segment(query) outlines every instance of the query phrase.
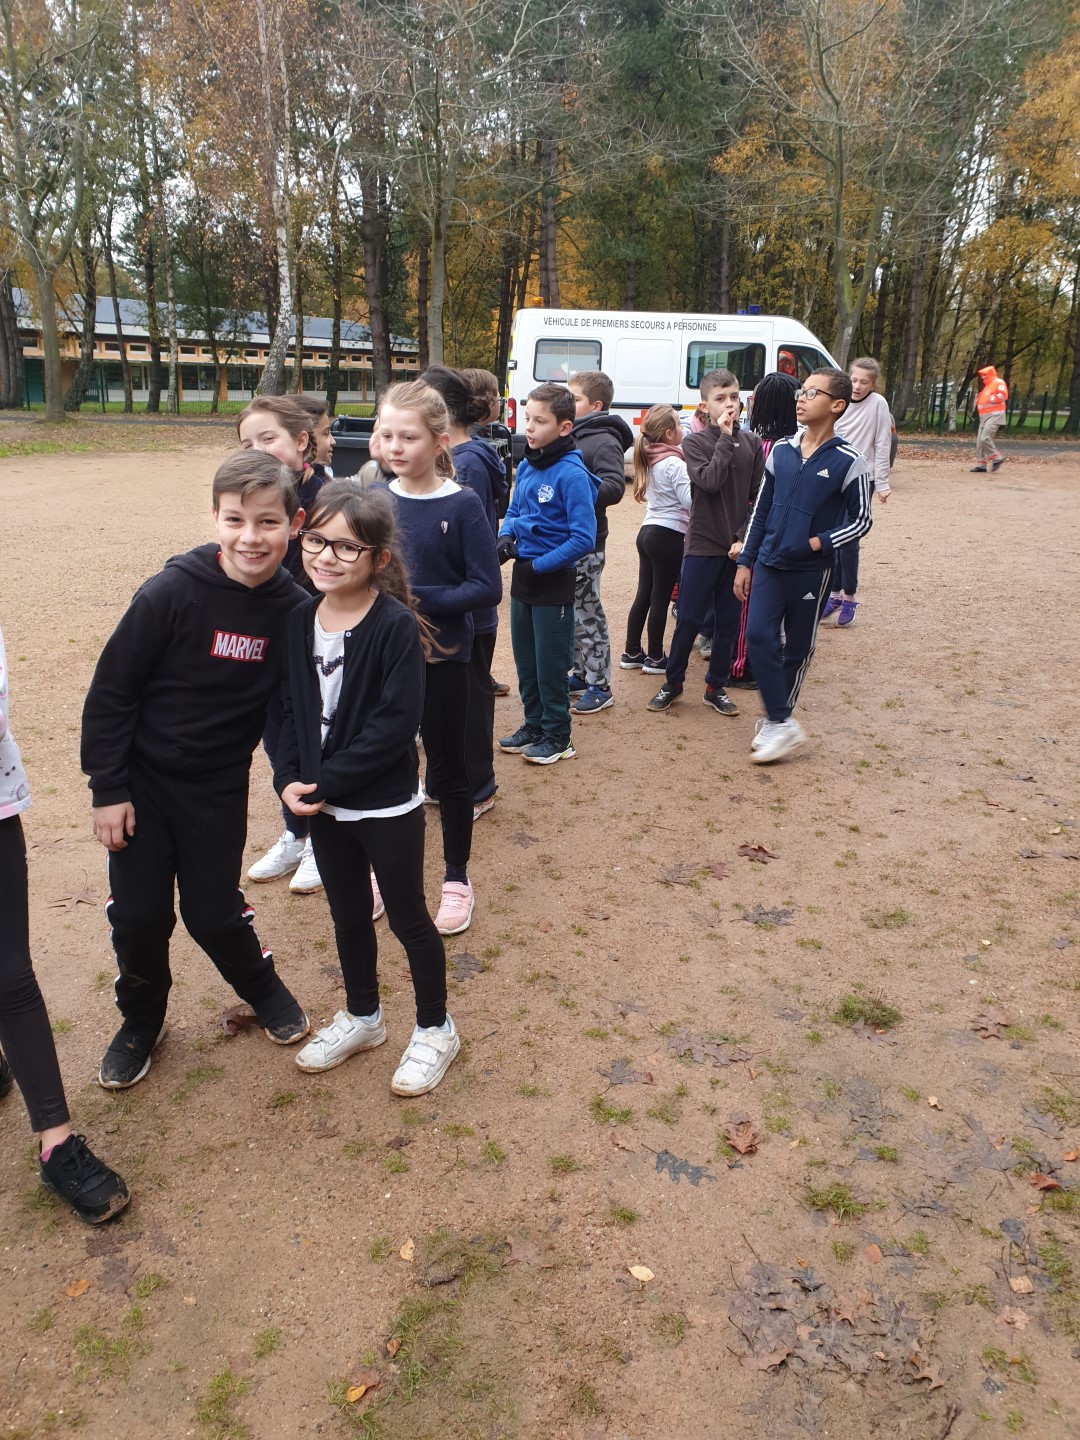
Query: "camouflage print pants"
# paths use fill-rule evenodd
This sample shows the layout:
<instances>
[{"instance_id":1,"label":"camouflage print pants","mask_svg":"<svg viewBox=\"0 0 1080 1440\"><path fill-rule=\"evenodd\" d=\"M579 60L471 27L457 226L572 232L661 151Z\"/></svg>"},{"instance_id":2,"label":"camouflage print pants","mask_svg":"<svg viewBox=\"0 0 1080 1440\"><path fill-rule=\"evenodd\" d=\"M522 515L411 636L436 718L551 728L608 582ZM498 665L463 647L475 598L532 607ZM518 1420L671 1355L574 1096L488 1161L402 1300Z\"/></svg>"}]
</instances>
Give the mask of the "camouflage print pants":
<instances>
[{"instance_id":1,"label":"camouflage print pants","mask_svg":"<svg viewBox=\"0 0 1080 1440\"><path fill-rule=\"evenodd\" d=\"M576 568L574 647L573 669L575 674L584 678L588 685L609 689L611 676L611 652L608 623L600 598L600 583L605 561L604 552L593 552L578 561Z\"/></svg>"}]
</instances>

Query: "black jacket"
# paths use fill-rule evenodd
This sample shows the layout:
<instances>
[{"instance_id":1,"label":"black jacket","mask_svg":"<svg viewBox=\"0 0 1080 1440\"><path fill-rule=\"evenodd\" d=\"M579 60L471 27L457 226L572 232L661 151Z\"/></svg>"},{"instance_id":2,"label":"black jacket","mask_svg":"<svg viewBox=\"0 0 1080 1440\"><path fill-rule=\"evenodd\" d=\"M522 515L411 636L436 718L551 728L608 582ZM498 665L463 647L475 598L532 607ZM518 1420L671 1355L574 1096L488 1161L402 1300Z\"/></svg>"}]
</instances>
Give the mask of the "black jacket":
<instances>
[{"instance_id":1,"label":"black jacket","mask_svg":"<svg viewBox=\"0 0 1080 1440\"><path fill-rule=\"evenodd\" d=\"M595 505L597 528L595 551L604 551L609 528L606 513L608 507L620 502L626 490L625 452L634 442L633 432L620 416L607 411L593 413L575 422L571 433L582 453L587 469L600 479L600 488Z\"/></svg>"},{"instance_id":2,"label":"black jacket","mask_svg":"<svg viewBox=\"0 0 1080 1440\"><path fill-rule=\"evenodd\" d=\"M219 565L219 546L210 543L168 560L163 570L142 584L102 652L83 708L81 766L88 775L95 807L129 801L131 766L201 777L238 765L247 765L263 731L268 701L279 689L284 668L285 628L289 613L307 597L283 568L261 586L250 588L230 579Z\"/></svg>"},{"instance_id":3,"label":"black jacket","mask_svg":"<svg viewBox=\"0 0 1080 1440\"><path fill-rule=\"evenodd\" d=\"M321 696L312 651L314 620L321 596L296 611L289 623L286 681L283 690L283 723L276 754L274 784L279 795L290 782L315 783L318 788L304 799L312 804L321 801L352 810L380 809L404 804L416 794L419 786L416 738L422 720L425 664L416 619L407 607L387 595L379 595L359 626L346 632L343 675L338 705L324 746L321 742Z\"/></svg>"},{"instance_id":4,"label":"black jacket","mask_svg":"<svg viewBox=\"0 0 1080 1440\"><path fill-rule=\"evenodd\" d=\"M760 487L765 461L762 443L758 435L737 425L729 437L719 427L709 424L703 431L683 436L682 447L691 486L691 512L685 543L685 554L689 556L726 556L733 542L745 536L751 509Z\"/></svg>"}]
</instances>

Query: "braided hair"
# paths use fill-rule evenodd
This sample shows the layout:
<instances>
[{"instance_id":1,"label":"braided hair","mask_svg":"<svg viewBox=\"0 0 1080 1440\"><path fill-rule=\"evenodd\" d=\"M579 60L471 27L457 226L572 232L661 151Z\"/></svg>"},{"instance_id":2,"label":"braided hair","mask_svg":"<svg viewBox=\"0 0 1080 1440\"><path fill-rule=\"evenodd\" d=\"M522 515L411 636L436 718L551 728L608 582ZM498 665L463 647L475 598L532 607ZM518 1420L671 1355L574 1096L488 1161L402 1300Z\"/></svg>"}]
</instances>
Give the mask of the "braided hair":
<instances>
[{"instance_id":1,"label":"braided hair","mask_svg":"<svg viewBox=\"0 0 1080 1440\"><path fill-rule=\"evenodd\" d=\"M775 442L794 434L797 428L797 420L795 402L795 389L789 377L778 371L767 375L759 382L752 395L749 428L755 432L764 440Z\"/></svg>"}]
</instances>

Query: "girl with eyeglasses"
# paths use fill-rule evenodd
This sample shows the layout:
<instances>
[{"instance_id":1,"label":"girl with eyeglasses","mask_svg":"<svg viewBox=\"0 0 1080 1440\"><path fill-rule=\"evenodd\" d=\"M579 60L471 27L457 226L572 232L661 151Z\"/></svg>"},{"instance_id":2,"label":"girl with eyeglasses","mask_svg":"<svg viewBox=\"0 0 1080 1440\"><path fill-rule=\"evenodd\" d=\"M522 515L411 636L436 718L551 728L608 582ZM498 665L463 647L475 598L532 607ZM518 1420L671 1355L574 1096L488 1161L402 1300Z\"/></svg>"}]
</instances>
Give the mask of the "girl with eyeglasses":
<instances>
[{"instance_id":1,"label":"girl with eyeglasses","mask_svg":"<svg viewBox=\"0 0 1080 1440\"><path fill-rule=\"evenodd\" d=\"M424 891L424 812L415 739L424 712L425 662L436 649L432 626L419 614L395 534L393 503L386 491L336 479L323 489L300 534L303 564L318 594L291 614L282 728L275 770L275 787L290 811L309 820L314 851L332 915L347 1002L295 1057L300 1069L315 1073L334 1068L356 1053L380 1047L387 1039L379 998L372 888L356 881L373 867L391 929L406 951L416 998L416 1025L390 1085L394 1094L423 1095L439 1083L461 1046L447 1007L444 944L427 910Z\"/></svg>"}]
</instances>

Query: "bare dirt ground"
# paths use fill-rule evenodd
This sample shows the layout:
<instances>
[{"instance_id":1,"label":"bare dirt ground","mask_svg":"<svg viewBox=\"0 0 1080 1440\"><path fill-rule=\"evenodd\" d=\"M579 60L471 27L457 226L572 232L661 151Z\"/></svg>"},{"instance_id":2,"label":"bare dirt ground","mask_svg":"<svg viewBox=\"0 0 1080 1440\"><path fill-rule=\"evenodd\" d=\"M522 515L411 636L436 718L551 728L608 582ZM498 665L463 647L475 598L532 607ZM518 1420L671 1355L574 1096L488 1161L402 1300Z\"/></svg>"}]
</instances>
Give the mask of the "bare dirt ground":
<instances>
[{"instance_id":1,"label":"bare dirt ground","mask_svg":"<svg viewBox=\"0 0 1080 1440\"><path fill-rule=\"evenodd\" d=\"M0 613L12 665L13 717L35 794L27 816L33 945L77 1124L127 1177L136 1197L118 1224L88 1232L37 1189L25 1111L14 1093L0 1111L0 1436L175 1437L538 1437L979 1436L1080 1434L1080 949L1076 594L1078 466L1015 457L994 480L968 475L965 461L900 459L894 497L864 544L862 609L850 631L823 630L800 710L813 742L794 760L762 773L746 763L757 696L738 691L743 714L729 721L698 704L701 662L695 658L685 700L665 716L644 711L653 680L616 671L616 707L577 725L578 761L538 773L500 755L498 804L477 826L472 871L479 899L473 929L451 943L451 1007L467 1046L441 1089L415 1104L392 1099L387 1082L412 1024L403 953L381 925L389 1044L315 1080L260 1036L224 1037L219 1016L233 999L203 955L178 930L170 1033L146 1082L121 1097L100 1091L92 1077L114 1025L103 854L90 837L88 795L77 764L80 706L99 649L138 582L170 554L203 540L216 439L192 430L184 452L54 455L0 462ZM342 1004L326 903L276 885L249 888L261 933L316 1022ZM632 587L637 509L629 497L613 514L605 588L616 651ZM252 771L251 855L275 838L280 824L262 756ZM429 893L437 897L436 827L429 824ZM514 699L499 702L500 729L516 726ZM513 677L504 633L495 672Z\"/></svg>"}]
</instances>

